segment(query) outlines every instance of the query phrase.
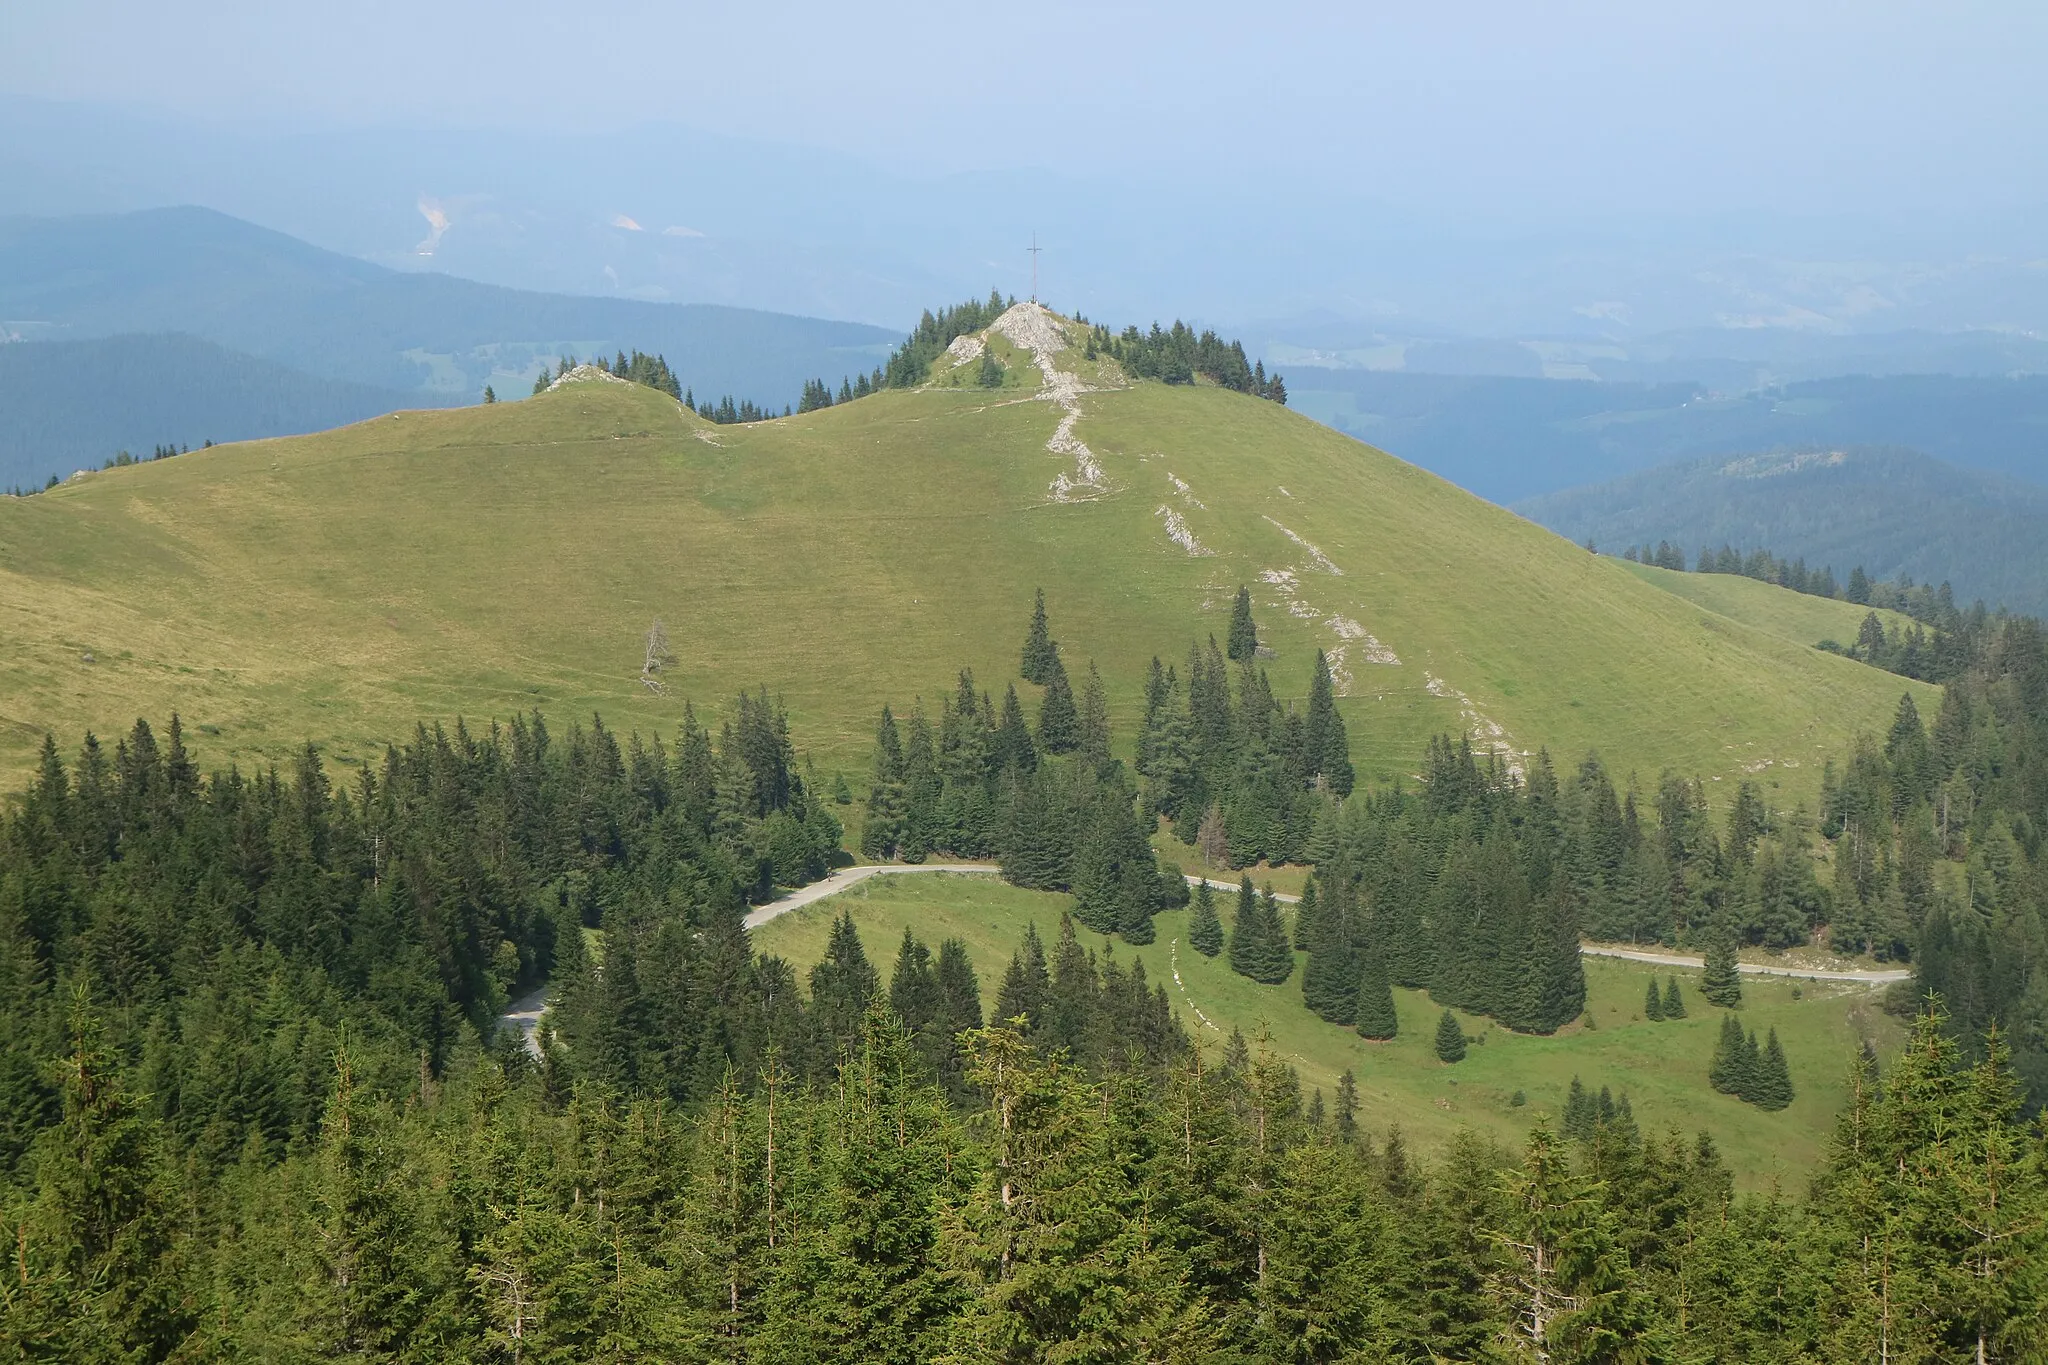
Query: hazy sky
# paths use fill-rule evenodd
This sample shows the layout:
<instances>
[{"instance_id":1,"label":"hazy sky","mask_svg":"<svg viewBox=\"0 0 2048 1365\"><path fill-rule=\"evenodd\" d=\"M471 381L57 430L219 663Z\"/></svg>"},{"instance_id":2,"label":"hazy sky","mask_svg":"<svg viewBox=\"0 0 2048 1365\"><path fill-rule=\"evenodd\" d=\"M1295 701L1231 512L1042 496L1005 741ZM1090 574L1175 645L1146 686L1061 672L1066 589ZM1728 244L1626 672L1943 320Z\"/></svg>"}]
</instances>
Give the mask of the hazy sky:
<instances>
[{"instance_id":1,"label":"hazy sky","mask_svg":"<svg viewBox=\"0 0 2048 1365\"><path fill-rule=\"evenodd\" d=\"M2048 127L2040 64L2048 51L2048 5L2039 0L1821 3L1769 0L1489 3L872 5L824 4L360 0L318 8L259 0L106 0L46 5L0 0L0 93L134 104L235 122L592 129L671 120L718 132L833 148L914 172L1038 166L1090 174L1136 166L1233 182L1301 177L1424 208L1507 211L1566 219L1752 210L1794 215L1878 212L1943 217L2042 199Z\"/></svg>"}]
</instances>

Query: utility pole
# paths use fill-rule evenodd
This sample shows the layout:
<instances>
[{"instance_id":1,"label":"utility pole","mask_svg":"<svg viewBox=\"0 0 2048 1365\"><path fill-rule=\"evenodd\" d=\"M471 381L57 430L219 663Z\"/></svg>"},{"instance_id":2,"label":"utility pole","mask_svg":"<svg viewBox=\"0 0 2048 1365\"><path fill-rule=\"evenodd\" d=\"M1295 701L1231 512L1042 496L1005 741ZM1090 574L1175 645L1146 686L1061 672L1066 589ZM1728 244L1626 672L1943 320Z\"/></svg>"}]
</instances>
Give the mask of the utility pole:
<instances>
[{"instance_id":1,"label":"utility pole","mask_svg":"<svg viewBox=\"0 0 2048 1365\"><path fill-rule=\"evenodd\" d=\"M1031 302L1037 304L1038 262L1038 253L1042 250L1036 242L1035 230L1032 235L1032 243L1028 250L1032 257L1032 267Z\"/></svg>"}]
</instances>

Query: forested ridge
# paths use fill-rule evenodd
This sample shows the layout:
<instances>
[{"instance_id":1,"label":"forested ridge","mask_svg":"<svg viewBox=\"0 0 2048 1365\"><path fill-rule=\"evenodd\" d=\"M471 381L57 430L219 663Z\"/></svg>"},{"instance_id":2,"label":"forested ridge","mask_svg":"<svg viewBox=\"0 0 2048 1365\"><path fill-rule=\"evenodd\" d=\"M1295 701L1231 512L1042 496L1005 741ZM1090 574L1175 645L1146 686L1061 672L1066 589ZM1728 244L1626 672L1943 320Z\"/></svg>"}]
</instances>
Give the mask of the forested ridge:
<instances>
[{"instance_id":1,"label":"forested ridge","mask_svg":"<svg viewBox=\"0 0 2048 1365\"><path fill-rule=\"evenodd\" d=\"M1825 584L1821 566L1832 564L1837 591L1849 567L1861 564L1870 580L1952 582L1959 597L2036 615L2048 611L2041 546L2048 495L2037 483L2038 462L2021 459L2016 445L2005 460L1989 458L2005 475L1984 468L1993 443L1957 433L1990 415L1996 403L1960 405L1951 420L1926 423L1948 448L1945 461L1910 449L1827 443L1662 464L1601 483L1537 496L1515 509L1575 540L1650 551L1660 539L1686 552L1698 545L1711 571L1726 572L1731 557L1751 576L1777 550L1773 580L1804 558L1809 584ZM1927 422L1928 411L1914 408L1872 428L1898 436L1905 422ZM1833 385L1840 399L1863 387L1874 397L1884 393L1886 381L1866 379ZM1711 446L1722 453L1745 448L1741 432ZM1991 387L2015 393L2029 386L2009 382ZM1715 420L1700 412L1687 420Z\"/></svg>"},{"instance_id":2,"label":"forested ridge","mask_svg":"<svg viewBox=\"0 0 2048 1365\"><path fill-rule=\"evenodd\" d=\"M1641 801L1589 759L1561 780L1540 755L1526 774L1439 739L1419 788L1354 793L1324 664L1301 701L1274 698L1252 622L1153 675L1133 773L1116 756L1099 679L1074 688L1040 602L1018 660L1037 723L1013 684L999 706L964 673L933 727L917 705L881 716L865 835L877 855L921 857L984 837L1013 880L1071 891L1073 915L1026 937L999 981L982 982L957 942L866 945L844 916L815 965L755 954L742 921L748 904L823 873L843 835L767 693L742 695L715 733L689 715L671 741L525 718L486 731L427 729L341 780L308 747L285 771L201 774L177 719L65 757L53 742L0 828L0 1114L10 1258L0 1274L0 1351L24 1359L1417 1361L2029 1360L2048 1350L2048 1156L2022 1087L2038 1058L2048 647L2032 622L2007 623L1927 728L1905 703L1888 734L1843 761L1814 817L1770 810L1755 790L1714 812L1699 784L1670 776ZM1145 942L1155 910L1187 889L1144 837L1164 817L1242 863L1294 841L1317 872L1295 920L1305 1005L1370 1037L1389 979L1530 1032L1569 1022L1580 930L1709 946L1731 980L1734 945L1866 926L1943 994L1885 1068L1845 1055L1856 1095L1808 1192L1741 1196L1709 1140L1640 1130L1627 1108L1582 1099L1510 1152L1469 1137L1420 1160L1347 1075L1330 1101L1257 1040L1204 1057L1140 965L1083 946L1079 926ZM1244 881L1228 931L1232 965L1257 980L1288 980L1295 963L1277 904ZM534 1054L493 1020L510 996L547 977L560 994ZM1203 887L1189 946L1225 952L1222 920ZM1773 1103L1767 1045L1724 1077Z\"/></svg>"}]
</instances>

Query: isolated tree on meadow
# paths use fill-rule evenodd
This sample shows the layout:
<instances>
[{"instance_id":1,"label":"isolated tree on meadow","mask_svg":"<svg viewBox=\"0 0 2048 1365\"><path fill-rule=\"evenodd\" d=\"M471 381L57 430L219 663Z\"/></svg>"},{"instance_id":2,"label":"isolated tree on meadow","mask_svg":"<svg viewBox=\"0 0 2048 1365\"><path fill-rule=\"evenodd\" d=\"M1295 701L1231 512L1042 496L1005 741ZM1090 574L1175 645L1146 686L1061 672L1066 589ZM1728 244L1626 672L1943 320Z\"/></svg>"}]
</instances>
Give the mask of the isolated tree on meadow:
<instances>
[{"instance_id":1,"label":"isolated tree on meadow","mask_svg":"<svg viewBox=\"0 0 2048 1365\"><path fill-rule=\"evenodd\" d=\"M1247 586L1240 585L1233 606L1228 629L1226 651L1230 660L1242 662L1255 658L1258 645L1258 634L1252 615L1250 594Z\"/></svg>"},{"instance_id":2,"label":"isolated tree on meadow","mask_svg":"<svg viewBox=\"0 0 2048 1365\"><path fill-rule=\"evenodd\" d=\"M1440 1061L1446 1064L1453 1064L1464 1059L1467 1049L1465 1037L1461 1026L1451 1010L1444 1009L1434 1035L1434 1049Z\"/></svg>"}]
</instances>

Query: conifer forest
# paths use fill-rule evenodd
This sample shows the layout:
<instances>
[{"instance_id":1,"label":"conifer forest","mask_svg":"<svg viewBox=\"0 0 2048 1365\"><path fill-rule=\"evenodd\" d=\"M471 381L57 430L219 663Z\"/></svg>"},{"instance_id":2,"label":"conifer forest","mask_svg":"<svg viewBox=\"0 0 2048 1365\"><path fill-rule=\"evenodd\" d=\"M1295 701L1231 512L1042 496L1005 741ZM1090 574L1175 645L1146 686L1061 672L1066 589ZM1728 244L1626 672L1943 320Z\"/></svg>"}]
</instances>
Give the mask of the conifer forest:
<instances>
[{"instance_id":1,"label":"conifer forest","mask_svg":"<svg viewBox=\"0 0 2048 1365\"><path fill-rule=\"evenodd\" d=\"M1519 774L1448 737L1430 745L1422 784L1356 791L1322 659L1307 698L1276 700L1249 635L1154 668L1126 767L1092 666L1076 688L1039 598L1018 661L1037 714L961 672L938 712L881 710L861 838L870 858L993 857L1011 882L1069 893L1072 912L984 981L957 941L868 943L842 914L819 962L794 963L750 949L747 909L838 862L843 825L765 689L664 740L523 716L499 727L423 726L375 765L336 774L310 745L284 770L201 772L179 718L44 755L0 842L0 1138L10 1171L0 1348L17 1360L1700 1361L2033 1360L2048 1350L2048 1169L2037 1118L2045 1090L2040 822L2048 815L2048 647L2030 622L1993 637L1929 726L1904 701L1889 733L1830 768L1823 808L1805 825L1744 790L1719 816L1683 776L1619 794L1596 757ZM1300 1007L1372 1040L1393 1035L1395 985L1523 1032L1555 1032L1583 1009L1580 936L1732 952L1827 933L1912 965L1909 1042L1895 1058L1840 1057L1854 1095L1807 1187L1743 1193L1708 1137L1641 1129L1623 1096L1581 1088L1510 1150L1470 1136L1428 1155L1409 1150L1396 1117L1365 1112L1349 1071L1330 1106L1260 1041L1203 1053L1157 981L1083 946L1077 929L1148 943L1154 913L1193 899L1189 945L1255 980L1301 990ZM1732 968L1689 1005L1674 978L1647 986L1646 1018L1723 1011L1711 1085L1768 1111L1792 1099L1783 1046L1743 1026ZM1291 916L1247 875L1231 894L1162 866L1144 831L1164 820L1230 860L1313 863ZM544 981L553 1007L531 1040L496 1016ZM1455 1067L1469 1040L1446 1007L1434 1050ZM1836 870L1822 882L1807 849L1826 841Z\"/></svg>"}]
</instances>

